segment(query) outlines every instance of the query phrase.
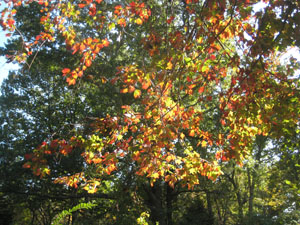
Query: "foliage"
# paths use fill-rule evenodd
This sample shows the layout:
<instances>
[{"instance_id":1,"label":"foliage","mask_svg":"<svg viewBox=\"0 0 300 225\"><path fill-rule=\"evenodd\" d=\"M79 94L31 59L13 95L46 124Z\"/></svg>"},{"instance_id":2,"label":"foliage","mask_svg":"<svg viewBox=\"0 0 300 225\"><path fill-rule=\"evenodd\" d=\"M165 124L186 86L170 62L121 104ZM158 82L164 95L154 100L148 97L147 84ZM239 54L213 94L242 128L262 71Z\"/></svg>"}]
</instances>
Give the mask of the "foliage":
<instances>
[{"instance_id":1,"label":"foliage","mask_svg":"<svg viewBox=\"0 0 300 225\"><path fill-rule=\"evenodd\" d=\"M216 224L241 223L260 217L258 197L267 201L269 217L273 218L272 212L277 211L272 205L271 197L279 195L284 199L292 193L289 206L275 202L282 211L295 202L299 186L294 176L300 168L291 166L287 170L281 166L286 163L299 164L296 158L300 111L299 78L296 74L299 64L294 58L282 65L278 57L290 46L299 46L299 3L288 1L264 1L266 7L253 11L257 1L223 0L216 1L184 0L117 1L89 0L56 1L8 0L1 14L1 26L11 36L10 41L2 53L23 67L17 76L11 74L3 93L15 100L14 106L5 106L2 117L3 128L7 136L4 145L6 162L24 163L22 157L10 156L8 149L18 149L25 144L21 136L34 140L24 152L26 160L22 168L29 168L43 181L47 180L81 193L83 189L89 194L113 191L121 196L123 191L130 195L120 199L122 216L128 213L127 219L134 221L145 211L144 206L150 210L150 221L170 225L179 195L186 191L198 190L204 192L197 204L204 213L213 214L213 205L217 211ZM271 151L266 153L267 141L277 149L282 149L281 159L270 168L261 162ZM284 187L292 186L284 195L272 186L280 179L275 175L277 170L284 174L289 174L287 183L280 183ZM22 128L15 131L8 121L18 121L16 117L20 118ZM21 141L8 147L9 135ZM27 99L27 103L18 110L19 97ZM259 185L263 185L267 196L257 193ZM45 125L30 118L47 119ZM59 73L65 78L68 86L63 85ZM223 198L216 198L220 191L226 193ZM135 212L131 206L137 203L140 207ZM13 88L16 80L20 80L18 88ZM16 115L10 116L9 110L16 110ZM121 200L131 203L127 209ZM268 177L267 185L260 180ZM35 127L35 133L30 133L30 127ZM43 132L36 132L40 124ZM33 84L29 89L23 88L28 84ZM114 207L113 201L107 208ZM36 178L31 182L38 183ZM27 90L24 94L19 90Z\"/></svg>"},{"instance_id":2,"label":"foliage","mask_svg":"<svg viewBox=\"0 0 300 225\"><path fill-rule=\"evenodd\" d=\"M70 216L71 216L73 212L83 209L90 209L98 204L94 204L90 202L88 203L81 203L68 210L65 210L58 214L52 223L53 225L57 225L60 224L60 223L65 217Z\"/></svg>"}]
</instances>

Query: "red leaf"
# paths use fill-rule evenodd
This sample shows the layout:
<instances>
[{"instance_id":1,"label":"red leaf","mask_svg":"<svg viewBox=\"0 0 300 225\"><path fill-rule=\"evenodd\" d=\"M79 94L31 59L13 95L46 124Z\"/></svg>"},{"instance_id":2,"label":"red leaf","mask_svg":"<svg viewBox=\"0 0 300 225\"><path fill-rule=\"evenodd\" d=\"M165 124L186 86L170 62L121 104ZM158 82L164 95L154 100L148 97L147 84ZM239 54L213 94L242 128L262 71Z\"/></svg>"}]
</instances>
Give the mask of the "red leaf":
<instances>
[{"instance_id":1,"label":"red leaf","mask_svg":"<svg viewBox=\"0 0 300 225\"><path fill-rule=\"evenodd\" d=\"M231 79L232 84L235 85L236 84L236 80L233 76Z\"/></svg>"},{"instance_id":2,"label":"red leaf","mask_svg":"<svg viewBox=\"0 0 300 225\"><path fill-rule=\"evenodd\" d=\"M215 55L211 55L210 58L211 60L215 60L216 58L216 56Z\"/></svg>"},{"instance_id":3,"label":"red leaf","mask_svg":"<svg viewBox=\"0 0 300 225\"><path fill-rule=\"evenodd\" d=\"M28 163L25 163L25 165L24 163L22 167L25 168L30 168L32 166Z\"/></svg>"},{"instance_id":4,"label":"red leaf","mask_svg":"<svg viewBox=\"0 0 300 225\"><path fill-rule=\"evenodd\" d=\"M169 24L173 21L175 17L173 16L171 16L167 21L168 25Z\"/></svg>"},{"instance_id":5,"label":"red leaf","mask_svg":"<svg viewBox=\"0 0 300 225\"><path fill-rule=\"evenodd\" d=\"M25 154L25 159L28 160L32 158L32 154Z\"/></svg>"}]
</instances>

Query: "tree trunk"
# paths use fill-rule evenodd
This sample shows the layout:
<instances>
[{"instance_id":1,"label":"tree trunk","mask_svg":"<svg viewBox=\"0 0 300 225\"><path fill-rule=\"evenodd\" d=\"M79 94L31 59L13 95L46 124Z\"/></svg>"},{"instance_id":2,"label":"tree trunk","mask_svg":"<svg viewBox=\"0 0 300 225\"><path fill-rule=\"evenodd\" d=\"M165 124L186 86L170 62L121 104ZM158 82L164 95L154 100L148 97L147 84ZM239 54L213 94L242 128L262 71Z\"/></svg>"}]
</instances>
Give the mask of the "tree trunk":
<instances>
[{"instance_id":1,"label":"tree trunk","mask_svg":"<svg viewBox=\"0 0 300 225\"><path fill-rule=\"evenodd\" d=\"M159 225L173 225L172 215L173 211L173 203L175 195L174 194L174 190L166 183L162 181L162 182L157 181L157 182L153 184L153 187L148 186L144 185L144 191L145 189L147 195L147 199L145 201L146 205L149 207L150 211L150 219L153 224L156 224L156 222L159 222Z\"/></svg>"},{"instance_id":2,"label":"tree trunk","mask_svg":"<svg viewBox=\"0 0 300 225\"><path fill-rule=\"evenodd\" d=\"M248 184L249 188L249 192L248 207L249 222L251 221L253 214L253 204L254 196L254 192L255 184L253 176L251 180L251 177L250 168L247 168Z\"/></svg>"},{"instance_id":3,"label":"tree trunk","mask_svg":"<svg viewBox=\"0 0 300 225\"><path fill-rule=\"evenodd\" d=\"M235 193L237 198L238 206L238 212L239 224L243 224L243 220L244 216L243 211L243 207L244 203L242 197L239 186L238 181L235 180L235 168L234 168L232 173L231 176L227 176L229 180L232 184L234 188Z\"/></svg>"},{"instance_id":4,"label":"tree trunk","mask_svg":"<svg viewBox=\"0 0 300 225\"><path fill-rule=\"evenodd\" d=\"M173 225L172 218L173 204L172 206L173 200L173 190L166 182L166 206L167 225Z\"/></svg>"},{"instance_id":5,"label":"tree trunk","mask_svg":"<svg viewBox=\"0 0 300 225\"><path fill-rule=\"evenodd\" d=\"M148 207L149 207L150 211L150 219L153 224L156 224L156 222L159 222L159 225L168 225L167 223L165 209L163 206L163 186L158 182L157 182L153 184L153 187L150 187L145 185L144 188L146 192L147 196L147 200L145 202Z\"/></svg>"},{"instance_id":6,"label":"tree trunk","mask_svg":"<svg viewBox=\"0 0 300 225\"><path fill-rule=\"evenodd\" d=\"M206 192L207 207L210 219L211 218L213 218L212 204L211 199L211 194L208 192Z\"/></svg>"},{"instance_id":7,"label":"tree trunk","mask_svg":"<svg viewBox=\"0 0 300 225\"><path fill-rule=\"evenodd\" d=\"M240 190L238 190L237 188L236 193L238 204L238 212L239 220L239 224L242 224L244 215L243 214L243 203L241 195Z\"/></svg>"}]
</instances>

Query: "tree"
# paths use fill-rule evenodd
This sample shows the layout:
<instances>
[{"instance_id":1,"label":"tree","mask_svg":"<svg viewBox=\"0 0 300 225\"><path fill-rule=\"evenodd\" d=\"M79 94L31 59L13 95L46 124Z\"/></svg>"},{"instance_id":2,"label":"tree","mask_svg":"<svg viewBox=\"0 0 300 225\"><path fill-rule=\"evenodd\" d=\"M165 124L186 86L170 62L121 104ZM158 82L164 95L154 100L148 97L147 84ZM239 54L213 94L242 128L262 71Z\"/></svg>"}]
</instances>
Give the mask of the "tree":
<instances>
[{"instance_id":1,"label":"tree","mask_svg":"<svg viewBox=\"0 0 300 225\"><path fill-rule=\"evenodd\" d=\"M162 224L171 224L172 212L168 211L171 207L173 201L169 194L173 192L166 184L176 191L177 186L187 186L190 190L199 184L203 176L214 181L222 174L220 164L233 158L241 166L244 158L250 154L256 137L265 136L275 139L283 138L285 130L291 131L297 128L299 119L299 94L298 81L294 73L298 66L294 59L282 66L277 56L289 46L298 46L299 6L297 2L270 1L262 11L253 12L253 6L257 1L222 0L218 1L180 0L162 1L104 1L100 0L68 1L46 1L37 1L41 6L39 17L42 31L35 35L23 36L23 41L9 58L15 59L25 67L32 68L40 54L40 48L53 42L66 47L73 55L66 53L63 57L67 60L72 58L74 63L65 65L61 72L70 86L79 87L82 92L87 91L80 84L93 77L99 88L109 87L111 91L120 90L120 94L115 93L109 96L115 104L108 110L97 114L95 110L92 120L94 129L86 129L86 133L76 132L66 142L61 135L49 139L34 151L24 166L33 169L34 173L42 177L50 173L56 177L56 182L67 184L74 187L81 187L91 193L96 192L103 181L120 177L128 177L134 185L140 180L136 175L143 176L142 183L151 184L145 188L147 194L160 193L168 203L163 215L155 217L155 208L151 209L153 222L158 221ZM79 174L56 174L50 159L57 154L67 156L76 149L81 149L85 165ZM18 9L30 12L32 0L16 1L11 0L2 12L1 23L2 27L11 32L21 33L15 21ZM100 71L98 65L104 65L107 69ZM249 182L249 189L253 189L253 182ZM125 171L130 171L130 176L126 176ZM249 212L253 210L250 201ZM240 210L240 219L244 214ZM95 103L94 99L87 100ZM77 104L82 107L84 103Z\"/></svg>"}]
</instances>

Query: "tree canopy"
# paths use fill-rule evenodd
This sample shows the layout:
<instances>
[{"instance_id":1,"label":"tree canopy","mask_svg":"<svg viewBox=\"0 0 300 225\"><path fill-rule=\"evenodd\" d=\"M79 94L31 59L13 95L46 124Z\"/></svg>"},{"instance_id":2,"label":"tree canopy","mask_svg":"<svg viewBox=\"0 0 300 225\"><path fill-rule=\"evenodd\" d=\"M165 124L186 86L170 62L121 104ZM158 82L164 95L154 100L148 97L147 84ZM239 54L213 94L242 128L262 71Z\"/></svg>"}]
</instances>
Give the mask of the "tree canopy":
<instances>
[{"instance_id":1,"label":"tree canopy","mask_svg":"<svg viewBox=\"0 0 300 225\"><path fill-rule=\"evenodd\" d=\"M19 161L41 179L72 188L91 194L142 186L143 190L138 192L151 212L150 219L165 224L171 224L175 198L181 193L200 189L206 191L206 198L190 204L191 209L195 203L204 218L212 215L210 190L223 185L223 179L230 183L237 200L239 221L245 220L242 183L248 183L248 213L253 217L254 188L260 181L258 173L269 166L260 164L267 156L276 155L281 158L271 170L273 175L261 173L265 177L270 176L269 191L273 192L271 179L277 180L275 171L282 169L284 163L293 163L294 169L284 171L288 176L286 185L290 186L295 202L299 185L291 174L299 169L298 142L300 107L298 61L292 57L282 64L281 55L290 47L299 47L300 4L296 1L185 0L112 1L106 0L38 0L6 0L1 15L0 24L10 38L8 44L0 51L11 61L19 63L21 67L19 74L11 74L3 89L2 128L7 140L2 143L4 149L21 149ZM162 203L157 200L158 195L165 197L165 214L160 216ZM215 199L219 217L229 209L220 207ZM237 180L236 175L244 170L245 180ZM12 147L8 145L10 137L18 141ZM15 121L22 129L17 130L9 121ZM25 145L26 149L22 151L20 146ZM14 107L6 101L13 101Z\"/></svg>"}]
</instances>

